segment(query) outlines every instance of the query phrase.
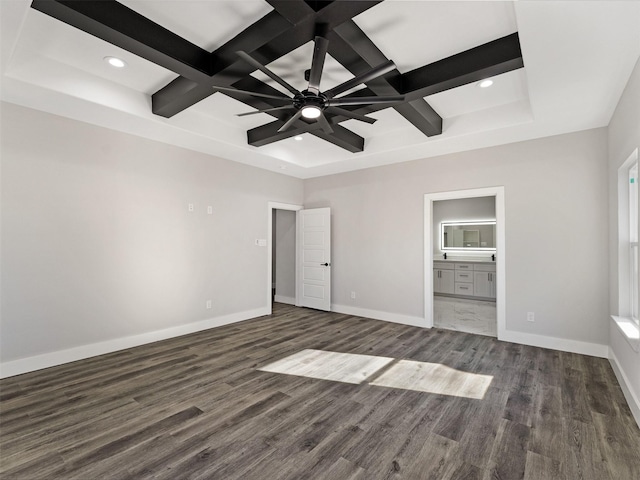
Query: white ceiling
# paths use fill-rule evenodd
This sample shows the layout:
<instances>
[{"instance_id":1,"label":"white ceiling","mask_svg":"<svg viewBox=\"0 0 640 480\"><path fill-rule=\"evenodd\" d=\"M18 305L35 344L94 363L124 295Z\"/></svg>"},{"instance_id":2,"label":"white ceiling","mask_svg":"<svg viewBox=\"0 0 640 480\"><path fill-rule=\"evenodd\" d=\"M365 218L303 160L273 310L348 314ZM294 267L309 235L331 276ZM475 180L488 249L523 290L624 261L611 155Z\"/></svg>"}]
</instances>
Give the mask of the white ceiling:
<instances>
[{"instance_id":1,"label":"white ceiling","mask_svg":"<svg viewBox=\"0 0 640 480\"><path fill-rule=\"evenodd\" d=\"M151 114L151 94L175 78L175 74L30 8L29 0L0 0L2 93L2 100L302 178L312 177L559 134L607 125L640 53L640 1L421 1L387 0L353 19L402 73L518 31L525 68L494 77L494 86L483 90L473 83L425 98L444 119L443 135L426 137L391 107L370 115L379 120L373 125L351 120L341 124L365 138L365 152L354 154L306 133L300 142L292 138L261 147L247 145L246 130L273 121L267 114L236 117L252 108L219 92L169 119ZM271 10L264 0L121 0L125 5L211 52ZM309 66L313 47L310 42L268 66L300 90L307 86L302 74ZM332 58L327 58L321 86L324 91L352 77L350 73ZM104 56L117 56L128 62L126 69L114 69L103 61ZM254 76L271 84L259 71Z\"/></svg>"}]
</instances>

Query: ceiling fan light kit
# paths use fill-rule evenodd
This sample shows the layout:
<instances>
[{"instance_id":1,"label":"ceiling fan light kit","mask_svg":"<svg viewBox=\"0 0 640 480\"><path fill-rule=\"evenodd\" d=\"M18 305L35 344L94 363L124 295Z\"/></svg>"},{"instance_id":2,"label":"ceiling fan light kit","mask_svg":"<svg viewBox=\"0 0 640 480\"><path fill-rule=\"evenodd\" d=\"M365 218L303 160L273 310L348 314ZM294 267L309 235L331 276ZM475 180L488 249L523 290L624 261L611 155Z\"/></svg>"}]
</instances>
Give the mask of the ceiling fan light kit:
<instances>
[{"instance_id":1,"label":"ceiling fan light kit","mask_svg":"<svg viewBox=\"0 0 640 480\"><path fill-rule=\"evenodd\" d=\"M322 114L321 109L315 106L306 106L302 108L302 112L301 112L303 117L309 119L316 119Z\"/></svg>"},{"instance_id":2,"label":"ceiling fan light kit","mask_svg":"<svg viewBox=\"0 0 640 480\"><path fill-rule=\"evenodd\" d=\"M386 108L393 108L427 137L442 134L443 119L424 99L428 96L518 69L524 66L517 32L402 73L397 70L393 61L389 60L353 19L382 2L359 0L339 0L322 2L265 0L272 7L271 11L211 53L115 0L33 0L30 7L176 73L177 78L151 95L151 109L154 114L170 118L216 92L222 93L253 108L239 116L263 113L276 118L271 123L250 129L247 133L248 144L258 147L301 134L308 133L354 153L364 151L364 138L339 124L350 119L372 124L377 120L367 115ZM308 68L308 86L301 92L265 66L311 41L315 43L310 67L300 65L301 76ZM352 74L353 78L326 91L319 90L327 53ZM252 76L258 69L288 92L289 96ZM346 93L361 85L365 86L356 92Z\"/></svg>"}]
</instances>

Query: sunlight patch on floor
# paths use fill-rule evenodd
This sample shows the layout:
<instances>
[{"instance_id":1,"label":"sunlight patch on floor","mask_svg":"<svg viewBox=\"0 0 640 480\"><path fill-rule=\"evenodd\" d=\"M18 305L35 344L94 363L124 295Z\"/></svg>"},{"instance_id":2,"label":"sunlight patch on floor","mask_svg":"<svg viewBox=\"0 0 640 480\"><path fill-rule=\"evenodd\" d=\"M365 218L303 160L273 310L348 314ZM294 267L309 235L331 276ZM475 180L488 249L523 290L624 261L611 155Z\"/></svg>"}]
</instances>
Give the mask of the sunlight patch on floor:
<instances>
[{"instance_id":1,"label":"sunlight patch on floor","mask_svg":"<svg viewBox=\"0 0 640 480\"><path fill-rule=\"evenodd\" d=\"M394 360L393 358L335 352L307 349L258 369L262 371L308 377L312 378L337 381L355 384L360 384L376 372Z\"/></svg>"},{"instance_id":2,"label":"sunlight patch on floor","mask_svg":"<svg viewBox=\"0 0 640 480\"><path fill-rule=\"evenodd\" d=\"M476 399L482 399L491 383L493 376L464 372L441 364L366 355L334 352L310 349L306 349L257 369L265 372L285 374L355 384L361 384L369 380L369 385Z\"/></svg>"},{"instance_id":3,"label":"sunlight patch on floor","mask_svg":"<svg viewBox=\"0 0 640 480\"><path fill-rule=\"evenodd\" d=\"M404 360L400 360L371 383L371 385L403 389L477 399L482 399L494 376L463 372L442 364Z\"/></svg>"}]
</instances>

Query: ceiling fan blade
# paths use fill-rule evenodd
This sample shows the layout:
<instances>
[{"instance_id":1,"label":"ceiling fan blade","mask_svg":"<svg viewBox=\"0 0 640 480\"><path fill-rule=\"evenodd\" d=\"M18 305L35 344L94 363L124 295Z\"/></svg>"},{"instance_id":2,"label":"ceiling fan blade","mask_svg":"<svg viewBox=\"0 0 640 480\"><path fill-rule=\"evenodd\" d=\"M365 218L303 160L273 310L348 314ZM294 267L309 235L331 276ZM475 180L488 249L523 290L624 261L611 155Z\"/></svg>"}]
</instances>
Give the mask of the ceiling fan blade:
<instances>
[{"instance_id":1,"label":"ceiling fan blade","mask_svg":"<svg viewBox=\"0 0 640 480\"><path fill-rule=\"evenodd\" d=\"M350 117L348 118L359 120L371 124L376 123L377 119L369 117L341 108L333 106L335 107L329 107L330 113L334 113L343 116Z\"/></svg>"},{"instance_id":2,"label":"ceiling fan blade","mask_svg":"<svg viewBox=\"0 0 640 480\"><path fill-rule=\"evenodd\" d=\"M284 96L278 96L242 90L226 87L214 86L213 89L217 91L226 92L238 93L250 95L258 97L266 98L283 101L289 101L293 100L289 97Z\"/></svg>"},{"instance_id":3,"label":"ceiling fan blade","mask_svg":"<svg viewBox=\"0 0 640 480\"><path fill-rule=\"evenodd\" d=\"M237 51L236 53L244 60L251 65L265 74L270 78L285 88L290 92L295 95L299 94L300 92L283 79L274 73L265 66L260 63L247 53L243 51Z\"/></svg>"},{"instance_id":4,"label":"ceiling fan blade","mask_svg":"<svg viewBox=\"0 0 640 480\"><path fill-rule=\"evenodd\" d=\"M292 105L288 105L286 106L276 107L267 109L259 110L237 114L236 116L242 117L243 116L247 116L256 114L286 109L296 108Z\"/></svg>"},{"instance_id":5,"label":"ceiling fan blade","mask_svg":"<svg viewBox=\"0 0 640 480\"><path fill-rule=\"evenodd\" d=\"M321 113L322 114L318 117L317 121L319 124L324 133L330 134L334 132L332 128L328 122L325 116Z\"/></svg>"},{"instance_id":6,"label":"ceiling fan blade","mask_svg":"<svg viewBox=\"0 0 640 480\"><path fill-rule=\"evenodd\" d=\"M328 48L328 40L321 36L316 36L315 39L314 51L313 55L311 68L309 76L309 80L308 91L317 95L319 94L319 87L325 59Z\"/></svg>"},{"instance_id":7,"label":"ceiling fan blade","mask_svg":"<svg viewBox=\"0 0 640 480\"><path fill-rule=\"evenodd\" d=\"M278 132L282 132L287 130L300 118L302 114L302 110L300 109L283 125L276 131Z\"/></svg>"},{"instance_id":8,"label":"ceiling fan blade","mask_svg":"<svg viewBox=\"0 0 640 480\"><path fill-rule=\"evenodd\" d=\"M390 60L382 64L335 87L323 93L329 98L331 98L345 92L354 87L372 80L395 69L396 67L393 61Z\"/></svg>"},{"instance_id":9,"label":"ceiling fan blade","mask_svg":"<svg viewBox=\"0 0 640 480\"><path fill-rule=\"evenodd\" d=\"M388 96L384 97L347 97L336 99L328 99L327 105L331 107L336 106L359 105L375 104L392 103L399 103L404 102L405 98L404 96Z\"/></svg>"}]
</instances>

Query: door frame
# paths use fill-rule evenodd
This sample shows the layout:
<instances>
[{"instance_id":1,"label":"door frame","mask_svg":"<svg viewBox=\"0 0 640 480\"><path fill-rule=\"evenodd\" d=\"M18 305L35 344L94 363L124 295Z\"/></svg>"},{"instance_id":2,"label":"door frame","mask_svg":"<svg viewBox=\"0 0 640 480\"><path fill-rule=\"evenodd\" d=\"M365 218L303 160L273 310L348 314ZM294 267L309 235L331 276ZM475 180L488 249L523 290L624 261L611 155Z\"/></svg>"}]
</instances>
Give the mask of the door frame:
<instances>
[{"instance_id":1,"label":"door frame","mask_svg":"<svg viewBox=\"0 0 640 480\"><path fill-rule=\"evenodd\" d=\"M496 290L497 336L499 340L503 339L506 331L506 265L505 203L504 186L481 188L424 194L424 315L427 329L434 326L433 273L434 250L433 239L433 202L438 201L491 196L495 197L496 231L496 273L497 281Z\"/></svg>"},{"instance_id":2,"label":"door frame","mask_svg":"<svg viewBox=\"0 0 640 480\"><path fill-rule=\"evenodd\" d=\"M272 276L273 244L272 246L273 238L273 210L279 210L298 211L304 209L303 205L274 202L268 201L268 217L267 240L267 315L272 315ZM298 265L299 261L298 257L297 246L296 247L295 274L295 283L296 287L295 298L296 306L299 302L298 297ZM296 233L297 231L298 216L296 213Z\"/></svg>"}]
</instances>

